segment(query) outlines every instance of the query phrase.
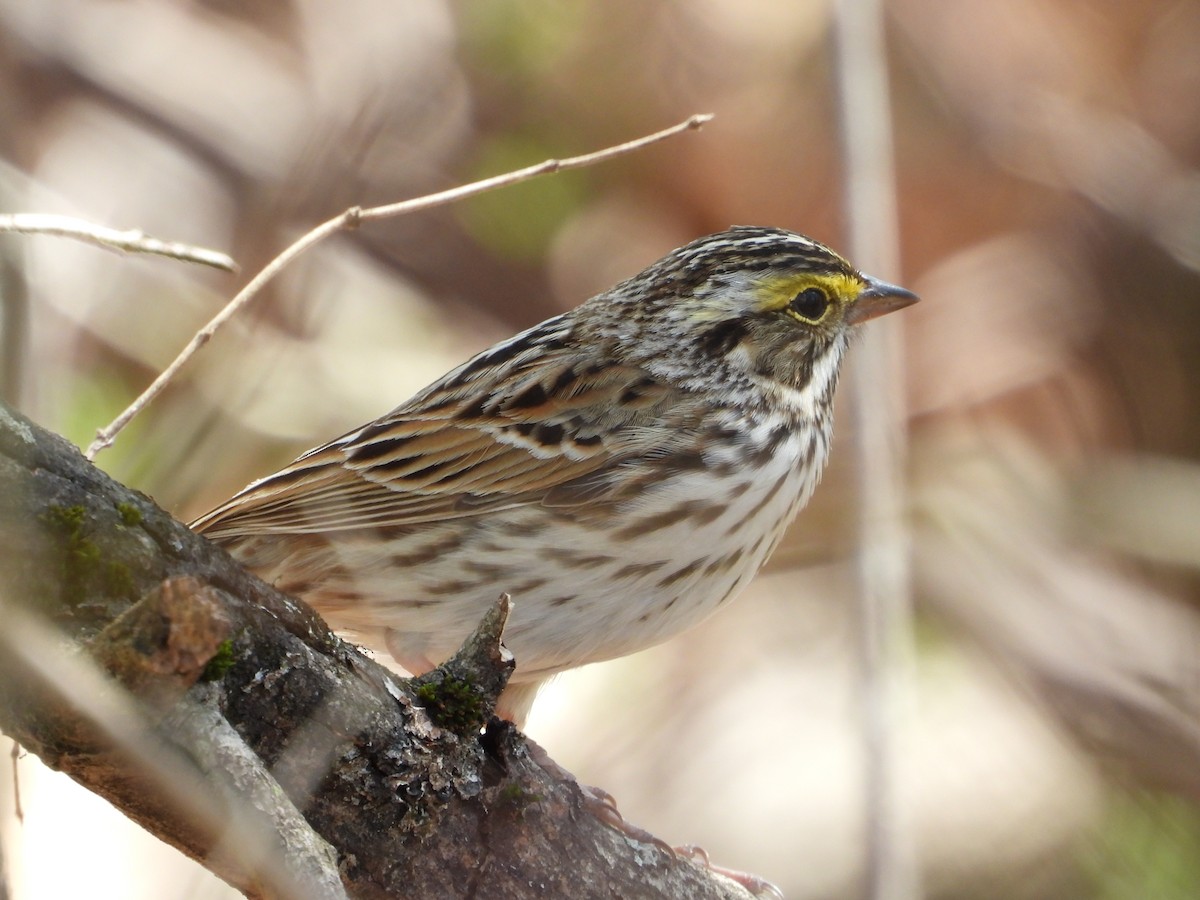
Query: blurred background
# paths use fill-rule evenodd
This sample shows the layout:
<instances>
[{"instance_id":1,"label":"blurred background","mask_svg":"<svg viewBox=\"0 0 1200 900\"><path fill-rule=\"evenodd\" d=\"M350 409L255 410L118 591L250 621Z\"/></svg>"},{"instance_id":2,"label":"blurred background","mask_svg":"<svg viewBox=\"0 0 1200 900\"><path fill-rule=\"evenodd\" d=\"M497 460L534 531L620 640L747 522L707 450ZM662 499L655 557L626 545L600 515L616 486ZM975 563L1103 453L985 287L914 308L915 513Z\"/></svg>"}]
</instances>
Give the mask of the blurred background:
<instances>
[{"instance_id":1,"label":"blurred background","mask_svg":"<svg viewBox=\"0 0 1200 900\"><path fill-rule=\"evenodd\" d=\"M227 251L242 267L236 277L164 259L124 257L54 237L0 239L0 391L27 414L85 446L254 272L302 232L351 205L380 204L635 137L703 111L717 114L705 129L612 162L337 236L289 269L98 460L105 469L187 520L309 447L387 410L470 353L600 291L690 238L735 224L781 225L847 247L830 4L771 0L363 0L239 3L217 0L0 0L0 210L62 213ZM889 1L885 3L903 266L877 273L919 291L925 302L902 314L910 437L905 513L912 545L915 612L901 705L892 719L916 898L1189 898L1200 896L1200 59L1200 3L1190 0ZM867 857L859 616L855 572L858 503L853 392L843 389L833 463L816 498L746 597L692 633L644 654L562 676L538 703L529 731L565 767L616 795L625 816L674 844L700 843L717 863L761 874L794 898L861 898ZM220 898L233 892L28 755L16 765L25 821L15 819L12 777L0 778L0 829L11 897Z\"/></svg>"}]
</instances>

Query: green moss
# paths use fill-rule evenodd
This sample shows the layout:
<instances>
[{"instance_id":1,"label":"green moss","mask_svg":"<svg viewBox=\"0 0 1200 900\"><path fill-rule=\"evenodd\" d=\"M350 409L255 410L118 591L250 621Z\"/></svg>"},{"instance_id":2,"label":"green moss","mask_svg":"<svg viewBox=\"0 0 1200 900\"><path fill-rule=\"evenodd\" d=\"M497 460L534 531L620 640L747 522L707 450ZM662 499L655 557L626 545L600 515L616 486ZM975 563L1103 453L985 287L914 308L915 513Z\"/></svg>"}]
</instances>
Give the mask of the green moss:
<instances>
[{"instance_id":1,"label":"green moss","mask_svg":"<svg viewBox=\"0 0 1200 900\"><path fill-rule=\"evenodd\" d=\"M83 526L86 520L86 509L83 505L65 506L50 505L43 516L48 523L63 530L71 539L78 539L82 534Z\"/></svg>"},{"instance_id":2,"label":"green moss","mask_svg":"<svg viewBox=\"0 0 1200 900\"><path fill-rule=\"evenodd\" d=\"M141 524L142 520L142 516L141 512L135 505L125 502L117 503L117 510L124 525L128 527L135 527Z\"/></svg>"},{"instance_id":3,"label":"green moss","mask_svg":"<svg viewBox=\"0 0 1200 900\"><path fill-rule=\"evenodd\" d=\"M441 680L422 683L416 688L416 695L434 723L460 735L466 735L478 730L483 724L484 706L482 697L473 684L464 680L448 677Z\"/></svg>"},{"instance_id":4,"label":"green moss","mask_svg":"<svg viewBox=\"0 0 1200 900\"><path fill-rule=\"evenodd\" d=\"M86 508L80 505L66 507L51 505L44 514L45 521L64 536L67 553L76 563L88 566L93 565L99 560L100 552L96 544L85 536L85 525L87 517Z\"/></svg>"},{"instance_id":5,"label":"green moss","mask_svg":"<svg viewBox=\"0 0 1200 900\"><path fill-rule=\"evenodd\" d=\"M208 662L199 680L209 682L219 680L228 672L235 662L232 639L226 639L219 644L215 653Z\"/></svg>"},{"instance_id":6,"label":"green moss","mask_svg":"<svg viewBox=\"0 0 1200 900\"><path fill-rule=\"evenodd\" d=\"M101 547L87 535L88 511L83 505L62 506L50 505L43 514L43 520L63 537L62 579L64 595L69 601L81 600L99 587L109 596L131 596L135 589L133 573L125 563L113 560L103 561ZM129 514L121 509L122 520L129 521ZM140 515L136 509L131 507L132 512L140 521Z\"/></svg>"},{"instance_id":7,"label":"green moss","mask_svg":"<svg viewBox=\"0 0 1200 900\"><path fill-rule=\"evenodd\" d=\"M77 543L70 547L70 551L74 556L79 564L89 567L93 567L100 562L100 548L92 541L82 537Z\"/></svg>"},{"instance_id":8,"label":"green moss","mask_svg":"<svg viewBox=\"0 0 1200 900\"><path fill-rule=\"evenodd\" d=\"M109 561L105 567L104 578L105 589L111 594L126 596L131 596L134 590L134 579L130 568L122 562L114 561Z\"/></svg>"},{"instance_id":9,"label":"green moss","mask_svg":"<svg viewBox=\"0 0 1200 900\"><path fill-rule=\"evenodd\" d=\"M497 796L498 804L505 806L512 807L518 812L522 811L528 806L541 800L541 795L528 791L515 782L510 782L501 789Z\"/></svg>"}]
</instances>

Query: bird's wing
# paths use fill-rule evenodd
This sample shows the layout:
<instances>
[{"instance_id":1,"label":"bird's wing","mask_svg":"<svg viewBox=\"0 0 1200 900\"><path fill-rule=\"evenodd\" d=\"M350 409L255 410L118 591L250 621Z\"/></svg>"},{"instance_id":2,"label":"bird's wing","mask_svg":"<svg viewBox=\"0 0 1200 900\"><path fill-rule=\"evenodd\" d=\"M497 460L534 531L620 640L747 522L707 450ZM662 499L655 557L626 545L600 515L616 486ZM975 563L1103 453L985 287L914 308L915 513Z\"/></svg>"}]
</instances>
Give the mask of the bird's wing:
<instances>
[{"instance_id":1,"label":"bird's wing","mask_svg":"<svg viewBox=\"0 0 1200 900\"><path fill-rule=\"evenodd\" d=\"M538 344L535 329L474 358L383 418L307 453L277 473L257 481L191 526L215 538L273 532L324 532L364 527L395 527L469 516L528 503L567 505L588 503L616 489L606 474L621 463L682 447L692 433L678 391L657 381L645 371ZM675 422L671 429L662 428L664 417Z\"/></svg>"}]
</instances>

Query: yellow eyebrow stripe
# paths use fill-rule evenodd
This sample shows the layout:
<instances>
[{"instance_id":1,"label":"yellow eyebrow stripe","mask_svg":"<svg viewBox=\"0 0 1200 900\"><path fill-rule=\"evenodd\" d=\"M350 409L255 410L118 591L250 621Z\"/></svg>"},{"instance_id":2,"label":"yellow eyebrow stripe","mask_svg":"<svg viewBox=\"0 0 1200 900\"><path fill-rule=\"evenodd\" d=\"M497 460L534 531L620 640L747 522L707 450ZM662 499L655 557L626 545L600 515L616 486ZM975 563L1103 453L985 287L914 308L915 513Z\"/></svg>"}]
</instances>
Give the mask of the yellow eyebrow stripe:
<instances>
[{"instance_id":1,"label":"yellow eyebrow stripe","mask_svg":"<svg viewBox=\"0 0 1200 900\"><path fill-rule=\"evenodd\" d=\"M823 289L834 302L844 303L856 298L866 284L854 275L839 273L835 274L821 273L797 273L782 276L769 276L757 285L756 290L759 310L765 312L785 309L798 293L807 288L816 287Z\"/></svg>"}]
</instances>

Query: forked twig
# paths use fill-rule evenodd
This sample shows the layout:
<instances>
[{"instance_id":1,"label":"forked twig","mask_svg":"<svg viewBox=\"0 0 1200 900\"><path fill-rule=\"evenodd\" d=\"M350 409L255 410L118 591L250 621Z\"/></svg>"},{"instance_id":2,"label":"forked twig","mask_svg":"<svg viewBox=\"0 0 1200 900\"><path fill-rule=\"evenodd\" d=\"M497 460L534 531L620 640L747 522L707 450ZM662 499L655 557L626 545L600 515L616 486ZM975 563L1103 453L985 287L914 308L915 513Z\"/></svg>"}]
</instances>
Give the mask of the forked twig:
<instances>
[{"instance_id":1,"label":"forked twig","mask_svg":"<svg viewBox=\"0 0 1200 900\"><path fill-rule=\"evenodd\" d=\"M86 458L93 460L98 452L111 445L119 432L152 400L162 391L183 365L229 320L235 315L274 277L288 264L333 233L357 227L362 221L392 217L430 208L531 179L541 175L596 164L661 141L686 131L698 129L713 118L711 114L697 114L676 125L653 134L587 154L563 159L549 159L532 166L418 198L366 209L353 207L314 228L288 247L265 267L206 325L198 331L172 363L111 423L97 432L97 437L86 450Z\"/></svg>"},{"instance_id":2,"label":"forked twig","mask_svg":"<svg viewBox=\"0 0 1200 900\"><path fill-rule=\"evenodd\" d=\"M233 259L224 253L186 243L166 241L151 237L137 229L121 230L89 222L82 219L54 214L30 213L0 214L0 232L27 234L39 234L68 237L121 253L143 253L163 256L233 272L237 268Z\"/></svg>"}]
</instances>

